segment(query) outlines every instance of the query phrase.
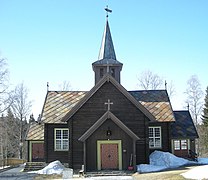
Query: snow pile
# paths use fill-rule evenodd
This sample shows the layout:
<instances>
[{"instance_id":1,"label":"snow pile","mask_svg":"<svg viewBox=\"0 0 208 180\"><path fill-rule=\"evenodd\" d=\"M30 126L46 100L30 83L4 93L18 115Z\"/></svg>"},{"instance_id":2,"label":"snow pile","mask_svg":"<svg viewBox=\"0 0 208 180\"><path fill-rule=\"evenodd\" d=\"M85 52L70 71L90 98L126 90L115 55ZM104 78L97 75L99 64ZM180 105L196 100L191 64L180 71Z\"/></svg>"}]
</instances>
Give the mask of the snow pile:
<instances>
[{"instance_id":1,"label":"snow pile","mask_svg":"<svg viewBox=\"0 0 208 180\"><path fill-rule=\"evenodd\" d=\"M186 172L181 174L184 178L191 179L195 179L199 180L206 179L208 178L208 165L203 165L205 166L199 166L192 169Z\"/></svg>"},{"instance_id":2,"label":"snow pile","mask_svg":"<svg viewBox=\"0 0 208 180\"><path fill-rule=\"evenodd\" d=\"M154 151L154 152L150 154L150 164L152 165L161 166L165 166L167 168L174 168L182 166L189 163L190 161L187 160L183 158L177 157L174 155L168 152Z\"/></svg>"},{"instance_id":3,"label":"snow pile","mask_svg":"<svg viewBox=\"0 0 208 180\"><path fill-rule=\"evenodd\" d=\"M198 164L201 165L208 165L208 158L198 158Z\"/></svg>"},{"instance_id":4,"label":"snow pile","mask_svg":"<svg viewBox=\"0 0 208 180\"><path fill-rule=\"evenodd\" d=\"M52 162L44 168L36 172L39 174L62 174L64 169L64 167L61 163L61 162L57 160L57 161Z\"/></svg>"},{"instance_id":5,"label":"snow pile","mask_svg":"<svg viewBox=\"0 0 208 180\"><path fill-rule=\"evenodd\" d=\"M11 166L0 166L0 170L3 169L9 168Z\"/></svg>"},{"instance_id":6,"label":"snow pile","mask_svg":"<svg viewBox=\"0 0 208 180\"><path fill-rule=\"evenodd\" d=\"M167 169L167 167L166 166L162 166L147 164L139 164L141 165L137 165L137 171L141 173L156 172L161 171Z\"/></svg>"},{"instance_id":7,"label":"snow pile","mask_svg":"<svg viewBox=\"0 0 208 180\"><path fill-rule=\"evenodd\" d=\"M137 171L141 173L154 172L160 171L172 168L175 168L189 164L191 164L196 163L187 160L183 158L176 157L176 156L168 152L154 151L154 152L150 154L150 164L141 164L137 166Z\"/></svg>"}]
</instances>

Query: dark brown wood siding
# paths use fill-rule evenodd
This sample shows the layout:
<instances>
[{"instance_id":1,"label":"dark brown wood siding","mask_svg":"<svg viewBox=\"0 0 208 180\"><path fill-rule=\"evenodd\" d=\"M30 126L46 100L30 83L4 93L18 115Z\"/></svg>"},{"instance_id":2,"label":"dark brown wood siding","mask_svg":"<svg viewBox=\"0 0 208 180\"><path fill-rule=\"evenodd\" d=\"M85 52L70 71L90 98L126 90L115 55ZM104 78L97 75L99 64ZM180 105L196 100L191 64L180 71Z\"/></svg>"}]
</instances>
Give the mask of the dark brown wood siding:
<instances>
[{"instance_id":1,"label":"dark brown wood siding","mask_svg":"<svg viewBox=\"0 0 208 180\"><path fill-rule=\"evenodd\" d=\"M83 155L83 143L78 141L81 136L85 132L107 111L107 105L104 104L109 98L112 103L110 111L120 120L132 131L140 138L139 143L138 141L139 146L139 150L136 151L137 155L137 163L143 163L147 162L147 157L146 153L148 152L148 145L147 147L148 142L147 138L148 126L148 120L142 112L128 99L113 85L109 82L106 82L76 113L70 120L72 123L72 131L73 135L72 140L73 146L72 144L73 150L72 154L73 158L73 169L79 169L84 162ZM88 165L92 167L87 167L88 169L92 169L96 166L90 164ZM103 139L106 138L104 134ZM127 146L133 146L128 144Z\"/></svg>"},{"instance_id":2,"label":"dark brown wood siding","mask_svg":"<svg viewBox=\"0 0 208 180\"><path fill-rule=\"evenodd\" d=\"M137 158L136 159L136 164L140 164L149 163L149 130L148 128L149 122L146 117L143 120L145 125L144 129L144 133L143 136L141 136L139 141L137 141L136 146L136 154Z\"/></svg>"},{"instance_id":3,"label":"dark brown wood siding","mask_svg":"<svg viewBox=\"0 0 208 180\"><path fill-rule=\"evenodd\" d=\"M121 140L122 144L122 165L123 169L127 169L128 166L130 161L130 157L133 152L133 142L131 138L110 119L107 119L100 127L88 138L86 147L87 155L86 153L87 161L87 170L89 171L97 169L97 141L100 140ZM111 132L111 136L107 136L107 132L108 128Z\"/></svg>"},{"instance_id":4,"label":"dark brown wood siding","mask_svg":"<svg viewBox=\"0 0 208 180\"><path fill-rule=\"evenodd\" d=\"M191 151L196 152L196 139L190 139L190 150L193 150Z\"/></svg>"},{"instance_id":5,"label":"dark brown wood siding","mask_svg":"<svg viewBox=\"0 0 208 180\"><path fill-rule=\"evenodd\" d=\"M46 162L48 163L53 161L58 160L62 163L69 163L69 160L68 151L55 151L54 148L54 129L57 128L68 128L67 124L45 124L45 130L44 139L48 141L45 141L45 154Z\"/></svg>"},{"instance_id":6,"label":"dark brown wood siding","mask_svg":"<svg viewBox=\"0 0 208 180\"><path fill-rule=\"evenodd\" d=\"M173 151L171 149L171 145L170 130L170 123L166 122L158 122L152 123L152 122L148 125L151 126L160 126L161 128L162 144L162 148L156 149L150 149L150 153L151 153L156 150L160 150L165 152L169 152Z\"/></svg>"}]
</instances>

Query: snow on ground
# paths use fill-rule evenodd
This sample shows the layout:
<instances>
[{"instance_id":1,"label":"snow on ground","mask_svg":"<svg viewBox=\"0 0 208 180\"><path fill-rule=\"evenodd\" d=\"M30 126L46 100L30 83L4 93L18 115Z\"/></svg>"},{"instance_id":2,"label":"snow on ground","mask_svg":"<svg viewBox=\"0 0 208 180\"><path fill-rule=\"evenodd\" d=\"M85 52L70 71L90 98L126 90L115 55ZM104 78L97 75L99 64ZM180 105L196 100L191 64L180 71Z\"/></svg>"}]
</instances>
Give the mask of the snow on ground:
<instances>
[{"instance_id":1,"label":"snow on ground","mask_svg":"<svg viewBox=\"0 0 208 180\"><path fill-rule=\"evenodd\" d=\"M137 166L137 171L141 173L154 172L160 171L172 168L176 168L187 164L189 163L189 161L183 158L176 157L176 156L168 152L156 151L154 151L154 152L150 154L150 164L141 164Z\"/></svg>"},{"instance_id":2,"label":"snow on ground","mask_svg":"<svg viewBox=\"0 0 208 180\"><path fill-rule=\"evenodd\" d=\"M100 177L93 177L83 178L86 180L86 179L95 180L133 180L133 177L129 176L102 176Z\"/></svg>"},{"instance_id":3,"label":"snow on ground","mask_svg":"<svg viewBox=\"0 0 208 180\"><path fill-rule=\"evenodd\" d=\"M198 162L192 161L190 161L186 159L177 157L174 155L168 152L154 151L150 156L150 164L141 164L137 166L137 171L141 173L154 172L160 171L173 168L177 168L181 166L192 165L205 165L203 166L198 166L190 170L185 173L181 174L182 175L186 178L193 179L203 179L208 178L208 158L198 158ZM41 174L64 174L64 171L66 171L66 168L62 165L60 161L54 161L44 168L42 170L36 171L36 173ZM84 178L87 179L92 179L105 180L110 179L115 180L119 179L124 180L129 180L134 179L130 176L102 176L100 177L94 177ZM73 170L70 172L66 172L71 174L70 176L74 175L73 174Z\"/></svg>"},{"instance_id":4,"label":"snow on ground","mask_svg":"<svg viewBox=\"0 0 208 180\"><path fill-rule=\"evenodd\" d=\"M150 164L141 164L137 166L137 171L141 173L154 172L160 171L168 169L175 168L182 166L189 165L200 165L202 166L197 166L186 172L181 174L183 176L186 178L191 179L198 179L196 180L208 179L208 158L198 158L198 162L192 161L190 161L186 159L177 157L174 155L168 152L154 151L150 156Z\"/></svg>"},{"instance_id":5,"label":"snow on ground","mask_svg":"<svg viewBox=\"0 0 208 180\"><path fill-rule=\"evenodd\" d=\"M49 164L44 168L40 170L39 170L35 173L40 174L62 174L64 170L64 166L62 165L60 161L56 160L58 161L54 161Z\"/></svg>"},{"instance_id":6,"label":"snow on ground","mask_svg":"<svg viewBox=\"0 0 208 180\"><path fill-rule=\"evenodd\" d=\"M198 164L201 165L208 165L208 158L198 158Z\"/></svg>"},{"instance_id":7,"label":"snow on ground","mask_svg":"<svg viewBox=\"0 0 208 180\"><path fill-rule=\"evenodd\" d=\"M188 179L195 179L199 180L206 179L208 178L208 165L204 165L202 166L198 166L186 172L181 174L182 176Z\"/></svg>"},{"instance_id":8,"label":"snow on ground","mask_svg":"<svg viewBox=\"0 0 208 180\"><path fill-rule=\"evenodd\" d=\"M9 166L0 166L0 170L5 169L11 167Z\"/></svg>"},{"instance_id":9,"label":"snow on ground","mask_svg":"<svg viewBox=\"0 0 208 180\"><path fill-rule=\"evenodd\" d=\"M167 168L176 168L184 165L189 163L189 161L183 158L177 157L174 155L168 152L154 151L154 152L150 154L150 164L152 165L161 166L165 166Z\"/></svg>"},{"instance_id":10,"label":"snow on ground","mask_svg":"<svg viewBox=\"0 0 208 180\"><path fill-rule=\"evenodd\" d=\"M44 168L40 170L35 172L35 173L40 174L63 174L64 177L64 171L67 169L61 164L61 162L57 160L57 161L52 162ZM97 180L110 180L108 179L115 180L130 180L134 179L130 176L102 176L98 177L88 177L84 179ZM73 174L73 170L71 172L67 172L71 174L65 174L72 178ZM64 179L66 178L62 178ZM82 177L81 179L83 179ZM34 174L34 171L33 172Z\"/></svg>"}]
</instances>

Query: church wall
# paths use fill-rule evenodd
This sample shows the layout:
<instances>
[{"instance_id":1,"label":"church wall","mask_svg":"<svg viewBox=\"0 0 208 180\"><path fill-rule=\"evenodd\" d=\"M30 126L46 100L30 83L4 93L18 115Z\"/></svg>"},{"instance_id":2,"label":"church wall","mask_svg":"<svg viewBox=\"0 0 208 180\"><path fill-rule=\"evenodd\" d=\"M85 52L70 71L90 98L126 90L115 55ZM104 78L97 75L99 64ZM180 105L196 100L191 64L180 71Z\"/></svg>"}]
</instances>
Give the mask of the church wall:
<instances>
[{"instance_id":1,"label":"church wall","mask_svg":"<svg viewBox=\"0 0 208 180\"><path fill-rule=\"evenodd\" d=\"M72 129L73 135L72 139L73 147L73 167L79 169L84 162L83 157L83 143L77 140L107 111L107 105L104 104L109 98L112 103L110 111L115 115L130 129L140 138L140 149L139 156L145 157L142 162L146 160L146 154L148 152L146 134L147 136L147 126L146 122L149 121L145 117L143 113L135 107L135 105L130 102L117 88L109 82L106 82L84 105L80 108L70 121L72 121L73 131ZM139 163L139 160L136 161Z\"/></svg>"},{"instance_id":2,"label":"church wall","mask_svg":"<svg viewBox=\"0 0 208 180\"><path fill-rule=\"evenodd\" d=\"M193 150L191 151L196 152L196 140L194 139L190 139L190 150Z\"/></svg>"},{"instance_id":3,"label":"church wall","mask_svg":"<svg viewBox=\"0 0 208 180\"><path fill-rule=\"evenodd\" d=\"M145 116L143 119L145 125L144 127L145 131L144 132L144 136L140 137L140 140L137 141L136 146L136 156L137 156L136 160L136 164L140 164L149 163L149 132L148 130L149 122Z\"/></svg>"},{"instance_id":4,"label":"church wall","mask_svg":"<svg viewBox=\"0 0 208 180\"><path fill-rule=\"evenodd\" d=\"M162 136L162 149L150 149L150 153L151 153L156 150L162 150L160 151L170 152L172 151L171 148L170 130L170 123L166 122L158 122L154 123L150 123L150 126L161 126Z\"/></svg>"},{"instance_id":5,"label":"church wall","mask_svg":"<svg viewBox=\"0 0 208 180\"><path fill-rule=\"evenodd\" d=\"M58 160L62 163L67 163L69 162L68 155L68 151L54 151L54 128L68 128L67 124L45 124L45 130L44 139L48 139L47 140L45 143L45 158L47 163L57 160Z\"/></svg>"}]
</instances>

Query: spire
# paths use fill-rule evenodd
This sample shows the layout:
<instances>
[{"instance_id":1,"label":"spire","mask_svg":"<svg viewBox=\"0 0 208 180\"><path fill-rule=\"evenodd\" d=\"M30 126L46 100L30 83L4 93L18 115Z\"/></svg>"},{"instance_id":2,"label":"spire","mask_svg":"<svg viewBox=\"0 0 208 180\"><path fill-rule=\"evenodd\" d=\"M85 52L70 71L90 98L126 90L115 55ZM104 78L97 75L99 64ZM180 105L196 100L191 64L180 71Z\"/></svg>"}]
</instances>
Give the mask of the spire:
<instances>
[{"instance_id":1,"label":"spire","mask_svg":"<svg viewBox=\"0 0 208 180\"><path fill-rule=\"evenodd\" d=\"M110 13L113 11L107 8L105 8L105 9L107 13L106 18L106 22L105 29L103 34L102 41L99 53L98 60L93 63L92 64L93 70L95 73L95 84L96 84L102 79L105 74L110 74L116 80L120 83L120 72L122 69L123 64L119 62L116 58L116 56L114 48L112 39L109 25L108 20L108 13Z\"/></svg>"},{"instance_id":2,"label":"spire","mask_svg":"<svg viewBox=\"0 0 208 180\"><path fill-rule=\"evenodd\" d=\"M116 60L116 56L114 48L112 39L110 31L110 29L108 21L108 17L107 16L106 23L106 24L103 36L101 45L99 53L98 60L107 59L111 59Z\"/></svg>"}]
</instances>

